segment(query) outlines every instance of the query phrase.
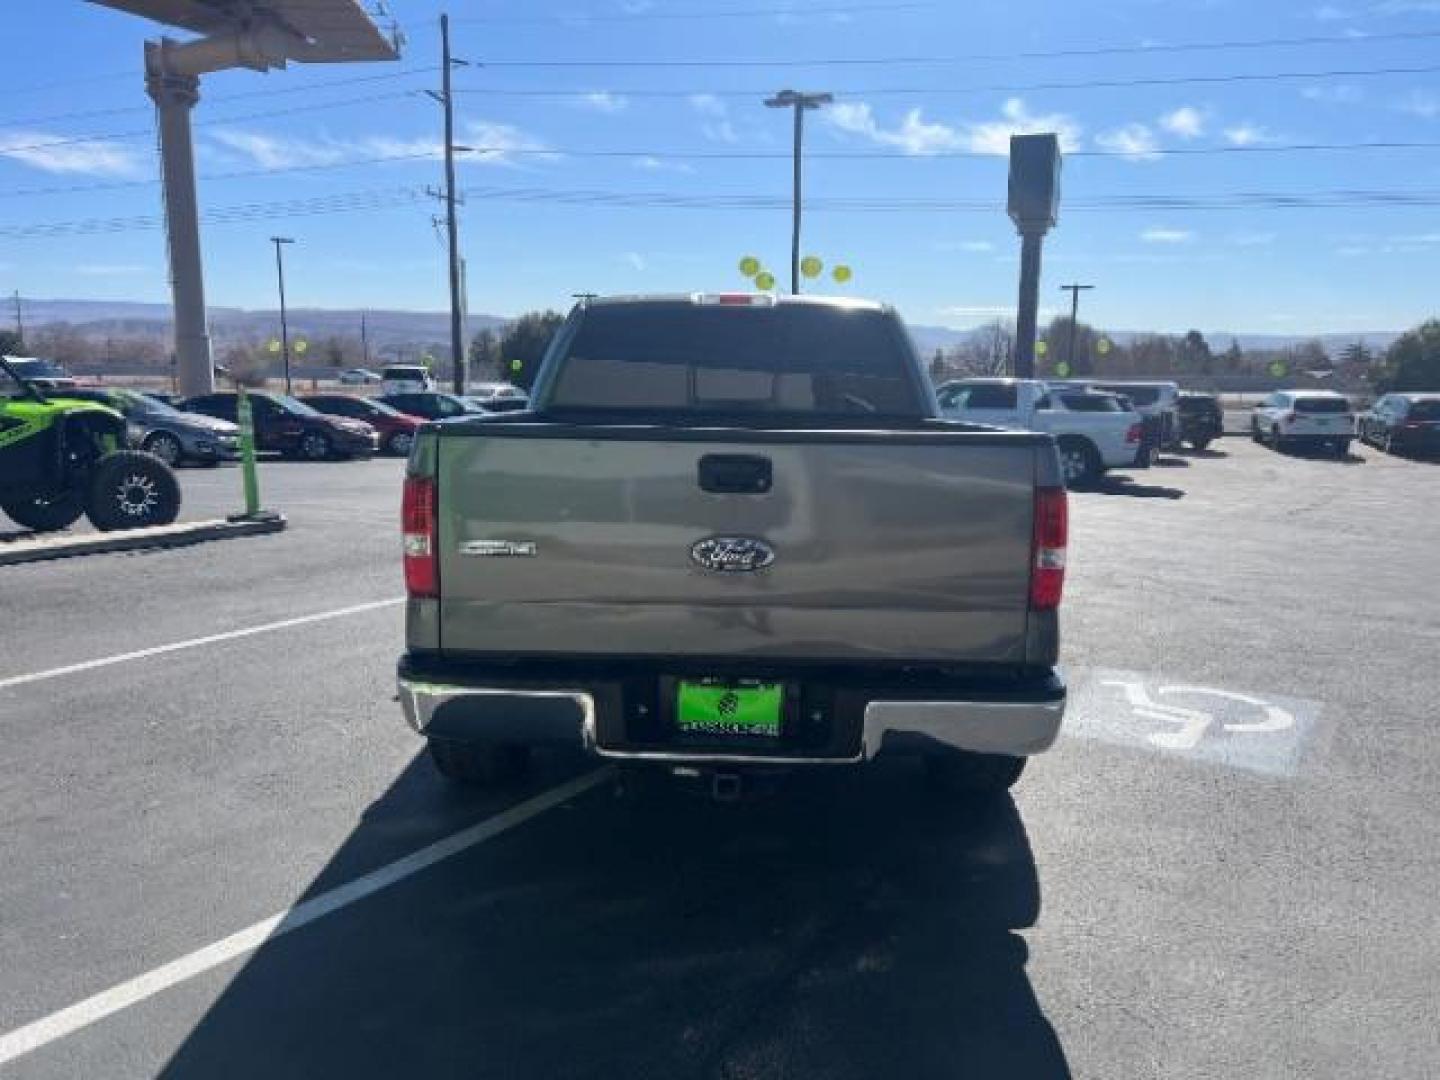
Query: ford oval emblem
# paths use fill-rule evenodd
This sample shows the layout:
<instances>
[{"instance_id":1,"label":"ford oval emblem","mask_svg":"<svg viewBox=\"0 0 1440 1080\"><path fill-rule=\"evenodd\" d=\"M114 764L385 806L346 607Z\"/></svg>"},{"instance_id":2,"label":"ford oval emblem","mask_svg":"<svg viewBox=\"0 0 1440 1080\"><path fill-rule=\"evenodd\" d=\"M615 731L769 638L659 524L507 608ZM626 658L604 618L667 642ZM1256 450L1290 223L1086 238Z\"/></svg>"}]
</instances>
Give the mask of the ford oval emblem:
<instances>
[{"instance_id":1,"label":"ford oval emblem","mask_svg":"<svg viewBox=\"0 0 1440 1080\"><path fill-rule=\"evenodd\" d=\"M759 539L749 537L717 536L703 539L694 544L691 549L691 560L705 569L724 573L753 572L770 566L775 560L775 552L767 543Z\"/></svg>"}]
</instances>

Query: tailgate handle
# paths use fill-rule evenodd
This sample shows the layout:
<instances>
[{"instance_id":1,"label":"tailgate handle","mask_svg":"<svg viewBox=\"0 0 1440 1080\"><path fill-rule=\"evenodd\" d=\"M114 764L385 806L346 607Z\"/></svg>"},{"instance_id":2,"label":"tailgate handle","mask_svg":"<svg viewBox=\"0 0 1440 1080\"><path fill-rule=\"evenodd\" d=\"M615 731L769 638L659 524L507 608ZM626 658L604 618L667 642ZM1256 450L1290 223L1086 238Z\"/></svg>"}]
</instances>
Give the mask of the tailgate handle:
<instances>
[{"instance_id":1,"label":"tailgate handle","mask_svg":"<svg viewBox=\"0 0 1440 1080\"><path fill-rule=\"evenodd\" d=\"M760 494L769 492L773 485L773 469L771 460L761 455L704 455L699 461L698 480L701 490L714 493L743 493Z\"/></svg>"}]
</instances>

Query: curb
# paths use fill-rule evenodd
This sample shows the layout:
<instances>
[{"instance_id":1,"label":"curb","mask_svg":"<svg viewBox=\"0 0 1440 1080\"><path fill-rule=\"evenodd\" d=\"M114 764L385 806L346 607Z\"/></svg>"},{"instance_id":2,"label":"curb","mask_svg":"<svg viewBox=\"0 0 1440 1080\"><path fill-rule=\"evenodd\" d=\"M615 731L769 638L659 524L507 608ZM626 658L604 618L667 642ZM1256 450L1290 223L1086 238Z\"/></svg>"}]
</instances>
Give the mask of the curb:
<instances>
[{"instance_id":1,"label":"curb","mask_svg":"<svg viewBox=\"0 0 1440 1080\"><path fill-rule=\"evenodd\" d=\"M160 548L172 548L236 537L276 533L284 530L288 523L282 515L262 519L234 520L219 519L115 532L77 535L48 535L0 544L0 566L4 566L83 555Z\"/></svg>"}]
</instances>

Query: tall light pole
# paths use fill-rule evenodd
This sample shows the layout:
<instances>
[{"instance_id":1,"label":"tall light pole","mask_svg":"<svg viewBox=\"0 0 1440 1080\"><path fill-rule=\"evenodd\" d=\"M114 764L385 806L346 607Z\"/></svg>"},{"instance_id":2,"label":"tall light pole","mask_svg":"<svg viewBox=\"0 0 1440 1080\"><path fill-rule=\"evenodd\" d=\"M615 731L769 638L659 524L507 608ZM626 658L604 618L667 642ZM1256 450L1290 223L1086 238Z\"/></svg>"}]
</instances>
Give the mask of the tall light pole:
<instances>
[{"instance_id":1,"label":"tall light pole","mask_svg":"<svg viewBox=\"0 0 1440 1080\"><path fill-rule=\"evenodd\" d=\"M792 108L794 113L793 160L792 233L791 250L791 289L793 294L800 294L800 240L802 213L802 166L803 118L806 110L817 109L834 101L833 95L829 93L806 93L787 89L764 101L765 106L773 108Z\"/></svg>"},{"instance_id":2,"label":"tall light pole","mask_svg":"<svg viewBox=\"0 0 1440 1080\"><path fill-rule=\"evenodd\" d=\"M451 75L456 66L468 66L468 62L451 56L448 14L441 14L440 19L442 55L440 92L424 91L443 106L445 187L443 192L430 192L445 203L448 250L448 271L450 302L450 331L452 355L452 390L459 395L466 393L467 358L464 344L462 298L462 261L459 251L457 204L463 201L456 194L455 153L468 151L472 148L456 145L454 138L454 101Z\"/></svg>"},{"instance_id":3,"label":"tall light pole","mask_svg":"<svg viewBox=\"0 0 1440 1080\"><path fill-rule=\"evenodd\" d=\"M1060 285L1061 291L1070 291L1072 300L1072 307L1067 356L1067 362L1072 374L1076 372L1075 361L1075 353L1077 336L1079 292L1094 289L1094 285L1082 284Z\"/></svg>"},{"instance_id":4,"label":"tall light pole","mask_svg":"<svg viewBox=\"0 0 1440 1080\"><path fill-rule=\"evenodd\" d=\"M275 247L280 314L282 351L284 368L285 394L290 395L292 391L291 376L291 359L289 342L282 251L283 245L294 244L293 238L276 236L270 238Z\"/></svg>"}]
</instances>

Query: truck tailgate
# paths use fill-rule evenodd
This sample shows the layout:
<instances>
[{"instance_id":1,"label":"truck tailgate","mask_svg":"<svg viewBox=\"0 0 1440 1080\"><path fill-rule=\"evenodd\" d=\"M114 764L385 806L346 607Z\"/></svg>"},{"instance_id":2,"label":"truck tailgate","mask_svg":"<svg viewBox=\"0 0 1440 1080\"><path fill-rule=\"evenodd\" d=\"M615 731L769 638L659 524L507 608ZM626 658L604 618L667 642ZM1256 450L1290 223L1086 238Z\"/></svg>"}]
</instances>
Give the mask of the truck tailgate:
<instances>
[{"instance_id":1,"label":"truck tailgate","mask_svg":"<svg viewBox=\"0 0 1440 1080\"><path fill-rule=\"evenodd\" d=\"M1022 661L1025 643L1036 455L1053 452L1042 435L958 432L705 431L635 427L595 429L541 423L446 425L438 442L441 649L447 653L805 658L1000 663ZM759 539L775 552L771 565L748 573L706 570L691 556L694 544L711 536ZM702 490L701 461L716 454L767 462L772 481L762 494Z\"/></svg>"}]
</instances>

